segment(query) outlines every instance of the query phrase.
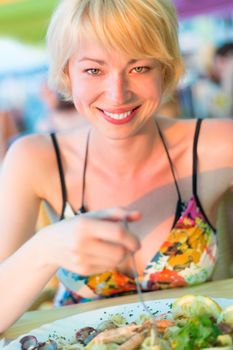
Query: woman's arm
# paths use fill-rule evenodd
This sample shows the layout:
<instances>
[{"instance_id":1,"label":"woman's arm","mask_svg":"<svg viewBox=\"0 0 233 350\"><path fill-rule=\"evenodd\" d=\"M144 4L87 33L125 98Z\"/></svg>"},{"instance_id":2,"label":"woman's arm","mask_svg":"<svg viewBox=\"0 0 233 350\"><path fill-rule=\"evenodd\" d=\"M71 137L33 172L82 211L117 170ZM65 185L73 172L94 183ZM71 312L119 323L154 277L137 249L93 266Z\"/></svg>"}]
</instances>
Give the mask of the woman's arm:
<instances>
[{"instance_id":1,"label":"woman's arm","mask_svg":"<svg viewBox=\"0 0 233 350\"><path fill-rule=\"evenodd\" d=\"M140 216L138 212L117 208L93 212L67 220L62 221L44 228L34 235L34 230L40 202L38 182L40 180L38 176L40 164L39 154L33 151L33 146L25 139L14 145L8 154L3 167L0 184L0 279L1 283L0 294L0 332L2 332L14 322L31 304L38 294L58 268L62 267L81 275L89 275L113 269L118 265L128 252L134 252L141 246L136 238L122 225L122 221L126 219L130 221L138 220ZM47 187L51 178L47 176Z\"/></svg>"},{"instance_id":2,"label":"woman's arm","mask_svg":"<svg viewBox=\"0 0 233 350\"><path fill-rule=\"evenodd\" d=\"M38 179L38 164L37 153L34 153L33 146L29 138L25 138L16 142L9 151L6 157L1 170L0 185L0 279L1 288L0 289L0 307L1 311L0 332L6 328L18 317L26 310L44 286L56 269L49 267L46 269L40 265L40 255L43 255L43 247L38 245L38 239L29 239L34 235L40 200L36 193L36 182Z\"/></svg>"}]
</instances>

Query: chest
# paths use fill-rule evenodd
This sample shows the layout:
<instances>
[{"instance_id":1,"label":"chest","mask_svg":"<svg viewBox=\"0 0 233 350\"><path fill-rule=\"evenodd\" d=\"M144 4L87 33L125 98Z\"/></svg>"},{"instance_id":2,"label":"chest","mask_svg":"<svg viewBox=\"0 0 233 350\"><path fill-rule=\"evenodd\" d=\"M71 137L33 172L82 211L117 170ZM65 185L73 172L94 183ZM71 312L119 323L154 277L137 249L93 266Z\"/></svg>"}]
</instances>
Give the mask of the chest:
<instances>
[{"instance_id":1,"label":"chest","mask_svg":"<svg viewBox=\"0 0 233 350\"><path fill-rule=\"evenodd\" d=\"M185 146L169 150L172 165L169 161L163 147L159 150L160 157L154 157L145 167L140 173L128 174L127 166L121 176L116 176L113 172L109 174L106 170L104 165L93 161L90 158L85 169L83 156L78 157L70 151L63 154L63 166L65 184L67 196L67 200L76 213L80 207L84 204L88 210L98 210L103 208L120 206L132 208L140 211L142 215L141 221L132 225L133 232L139 237L149 243L146 249L150 249L150 242L149 237L156 237L157 246L160 246L160 236L162 241L166 236L171 228L174 219L178 197L180 194L182 200L186 202L193 196L192 152L191 147ZM223 174L216 174L216 171L206 170L204 164L200 161L198 162L197 183L196 189L203 208L213 224L215 222L216 214L216 209L219 201L220 195L224 190ZM57 213L61 212L62 203L60 179L55 168L51 190L45 197L49 198L48 202L50 202ZM212 182L209 181L210 177L216 177L215 185L215 189L211 188Z\"/></svg>"},{"instance_id":2,"label":"chest","mask_svg":"<svg viewBox=\"0 0 233 350\"><path fill-rule=\"evenodd\" d=\"M142 220L136 224L132 224L132 230L139 236L143 238L158 230L163 237L163 232L168 232L174 220L178 196L177 186L182 200L186 203L193 195L193 186L192 167L187 160L186 156L186 160L177 162L174 168L176 179L177 187L169 164L165 161L159 164L155 161L144 176L134 176L126 178L113 179L105 175L101 169L96 169L89 166L84 176L81 165L79 167L79 171L73 166L65 172L65 182L67 193L67 200L76 213L84 203L88 210L97 210L109 207L121 206L139 210L142 215ZM197 193L206 214L214 226L215 222L217 209L221 197L220 195L224 190L224 181L221 181L225 174L220 174L221 170L216 171L211 171L201 172L197 174ZM62 203L61 190L61 186L57 173L54 182L57 186L52 186L49 196L51 198L50 202L57 213L61 212ZM211 186L210 177L215 177L215 191ZM186 169L183 164L187 165Z\"/></svg>"}]
</instances>

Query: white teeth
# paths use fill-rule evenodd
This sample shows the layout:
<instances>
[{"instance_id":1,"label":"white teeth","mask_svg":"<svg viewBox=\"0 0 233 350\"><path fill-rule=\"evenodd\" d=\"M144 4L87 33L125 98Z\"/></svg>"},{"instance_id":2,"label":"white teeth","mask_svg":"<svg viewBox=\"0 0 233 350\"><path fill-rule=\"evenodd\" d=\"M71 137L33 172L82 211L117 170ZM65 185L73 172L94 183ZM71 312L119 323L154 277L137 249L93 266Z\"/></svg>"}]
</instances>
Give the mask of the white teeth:
<instances>
[{"instance_id":1,"label":"white teeth","mask_svg":"<svg viewBox=\"0 0 233 350\"><path fill-rule=\"evenodd\" d=\"M128 117L131 113L133 111L129 111L124 113L117 114L113 113L106 112L108 111L103 111L104 113L105 114L113 119L120 120L121 120Z\"/></svg>"}]
</instances>

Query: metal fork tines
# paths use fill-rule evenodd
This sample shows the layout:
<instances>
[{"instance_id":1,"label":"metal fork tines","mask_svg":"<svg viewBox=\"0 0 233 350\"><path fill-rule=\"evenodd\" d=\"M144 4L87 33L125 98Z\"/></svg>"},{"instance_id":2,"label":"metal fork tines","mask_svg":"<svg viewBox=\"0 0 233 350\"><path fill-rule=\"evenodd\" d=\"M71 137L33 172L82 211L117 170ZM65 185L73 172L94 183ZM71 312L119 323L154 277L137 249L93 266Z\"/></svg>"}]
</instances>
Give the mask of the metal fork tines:
<instances>
[{"instance_id":1,"label":"metal fork tines","mask_svg":"<svg viewBox=\"0 0 233 350\"><path fill-rule=\"evenodd\" d=\"M154 333L154 338L157 339L158 337L158 333L157 329L156 320L153 314L150 309L146 304L144 300L143 294L141 286L139 279L139 274L137 268L137 266L134 254L131 254L131 258L133 271L136 288L139 301L142 304L143 308L147 313L152 320L152 325ZM125 227L128 231L129 228L127 219L125 219L124 222Z\"/></svg>"}]
</instances>

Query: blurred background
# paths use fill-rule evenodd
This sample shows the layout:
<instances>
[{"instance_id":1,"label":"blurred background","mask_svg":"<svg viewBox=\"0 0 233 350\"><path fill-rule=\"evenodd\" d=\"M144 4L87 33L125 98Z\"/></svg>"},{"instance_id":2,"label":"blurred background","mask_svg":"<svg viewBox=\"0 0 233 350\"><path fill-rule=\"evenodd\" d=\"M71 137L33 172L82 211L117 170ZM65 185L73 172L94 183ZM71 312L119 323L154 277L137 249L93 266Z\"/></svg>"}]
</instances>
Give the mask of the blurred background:
<instances>
[{"instance_id":1,"label":"blurred background","mask_svg":"<svg viewBox=\"0 0 233 350\"><path fill-rule=\"evenodd\" d=\"M64 102L61 97L50 90L47 85L48 58L46 53L45 40L46 30L52 13L59 0L0 0L0 166L9 145L18 137L25 134L70 128L85 122L78 114L71 103ZM173 118L233 118L233 0L174 0L179 20L179 40L186 67L185 74L176 91L160 109L159 114ZM40 307L51 307L53 296L57 287L57 280L53 278L30 309L36 309ZM50 223L42 206L38 221L38 228ZM229 242L224 239L220 239L219 242ZM225 228L220 232L228 232ZM223 206L221 213L225 211Z\"/></svg>"},{"instance_id":2,"label":"blurred background","mask_svg":"<svg viewBox=\"0 0 233 350\"><path fill-rule=\"evenodd\" d=\"M52 12L59 0L0 0L0 159L2 159L9 144L18 136L26 133L43 132L54 129L58 130L78 125L84 122L74 109L72 103L66 103L57 95L48 89L47 82L47 71L48 67L45 40L46 29ZM158 112L162 115L177 118L200 118L233 117L233 0L174 0L177 10L179 21L179 40L186 67L186 72L176 92Z\"/></svg>"}]
</instances>

